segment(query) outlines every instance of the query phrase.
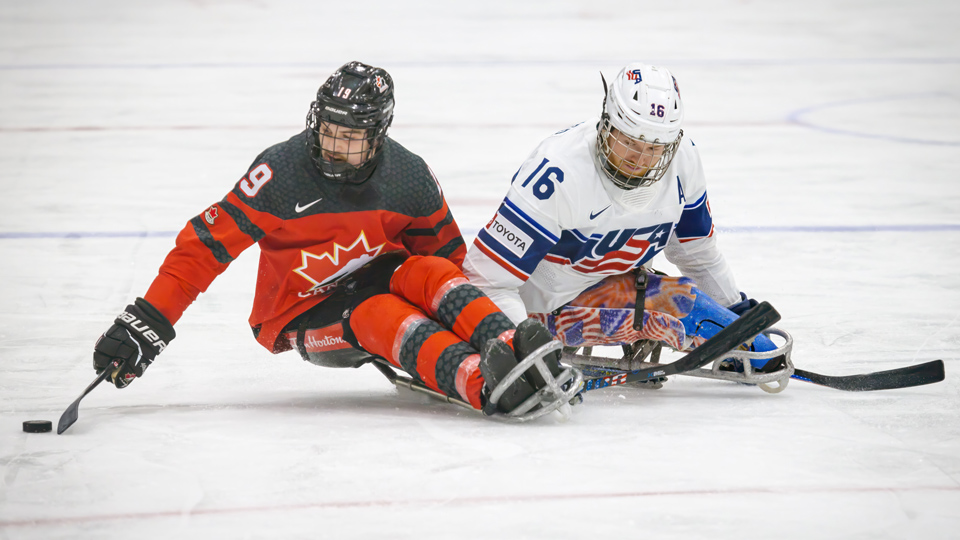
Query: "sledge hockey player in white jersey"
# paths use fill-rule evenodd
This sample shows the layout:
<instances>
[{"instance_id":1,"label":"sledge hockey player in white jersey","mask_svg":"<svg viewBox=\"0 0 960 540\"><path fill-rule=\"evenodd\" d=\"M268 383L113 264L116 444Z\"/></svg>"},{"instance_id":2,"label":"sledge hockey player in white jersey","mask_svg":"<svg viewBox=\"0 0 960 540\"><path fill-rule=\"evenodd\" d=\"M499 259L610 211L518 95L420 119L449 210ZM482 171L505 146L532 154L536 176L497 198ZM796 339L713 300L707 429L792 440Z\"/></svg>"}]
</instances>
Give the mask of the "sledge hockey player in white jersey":
<instances>
[{"instance_id":1,"label":"sledge hockey player in white jersey","mask_svg":"<svg viewBox=\"0 0 960 540\"><path fill-rule=\"evenodd\" d=\"M621 70L606 92L601 119L577 124L544 140L518 170L498 211L478 235L465 260L464 273L516 323L530 316L541 320L566 346L621 345L660 342L676 350L689 350L709 338L758 302L741 293L716 241L702 165L696 147L681 129L684 113L677 82L666 68L632 63ZM742 347L762 354L748 355L749 361L729 360L715 367L731 373L718 377L758 384L789 379L789 356L764 334ZM669 277L649 270L649 263L661 250L685 277Z\"/></svg>"}]
</instances>

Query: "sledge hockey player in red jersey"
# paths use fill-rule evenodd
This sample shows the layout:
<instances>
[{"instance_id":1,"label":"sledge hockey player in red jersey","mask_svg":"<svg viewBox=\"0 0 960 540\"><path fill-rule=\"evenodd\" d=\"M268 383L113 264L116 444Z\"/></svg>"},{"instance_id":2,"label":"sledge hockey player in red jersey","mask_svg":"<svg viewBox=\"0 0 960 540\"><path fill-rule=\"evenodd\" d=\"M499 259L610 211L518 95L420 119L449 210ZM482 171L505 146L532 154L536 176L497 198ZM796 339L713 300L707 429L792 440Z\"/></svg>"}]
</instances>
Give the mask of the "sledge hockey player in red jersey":
<instances>
[{"instance_id":1,"label":"sledge hockey player in red jersey","mask_svg":"<svg viewBox=\"0 0 960 540\"><path fill-rule=\"evenodd\" d=\"M387 136L394 109L394 82L385 70L354 61L342 66L321 86L309 111L306 130L260 154L231 192L187 223L145 295L126 308L95 345L93 364L98 373L109 368L114 385L122 389L138 378L175 336L174 326L185 310L242 251L257 242L261 252L256 292L249 322L257 342L275 354L296 348L304 360L328 367L356 367L378 357L407 372L417 384L490 413L498 411L519 416L548 412L570 401L574 387L559 392L557 354L529 354L554 340L542 325L531 319L518 328L466 279L459 269L467 249L437 181L424 161Z\"/></svg>"},{"instance_id":2,"label":"sledge hockey player in red jersey","mask_svg":"<svg viewBox=\"0 0 960 540\"><path fill-rule=\"evenodd\" d=\"M697 149L681 129L684 111L677 82L668 69L636 63L624 67L606 90L601 117L563 130L544 140L522 164L496 214L477 237L465 260L464 273L514 321L535 316L568 346L618 345L631 346L644 342L660 342L678 350L691 350L757 303L739 291L731 271L717 245L703 170ZM718 377L762 385L775 380L784 385L792 370L784 347L779 347L762 334L744 348L763 353L744 361L726 361L721 370L736 372ZM662 251L685 277L668 277L649 270L650 260Z\"/></svg>"}]
</instances>

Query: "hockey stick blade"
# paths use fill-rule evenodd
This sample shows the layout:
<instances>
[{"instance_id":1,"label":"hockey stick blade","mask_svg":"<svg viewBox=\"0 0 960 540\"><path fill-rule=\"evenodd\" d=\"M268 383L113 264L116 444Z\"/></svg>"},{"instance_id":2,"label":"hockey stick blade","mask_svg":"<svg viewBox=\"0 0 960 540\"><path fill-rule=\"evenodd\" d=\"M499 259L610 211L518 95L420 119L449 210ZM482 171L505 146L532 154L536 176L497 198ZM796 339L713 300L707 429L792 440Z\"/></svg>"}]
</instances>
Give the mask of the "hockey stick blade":
<instances>
[{"instance_id":1,"label":"hockey stick blade","mask_svg":"<svg viewBox=\"0 0 960 540\"><path fill-rule=\"evenodd\" d=\"M80 401L98 385L107 378L112 370L117 367L116 361L111 368L104 369L100 374L68 408L64 412L59 419L57 431L58 435L63 433L78 420Z\"/></svg>"},{"instance_id":2,"label":"hockey stick blade","mask_svg":"<svg viewBox=\"0 0 960 540\"><path fill-rule=\"evenodd\" d=\"M631 382L643 381L678 374L702 367L768 328L780 320L780 315L768 302L764 301L750 310L702 344L676 361L668 364L657 365L634 371L624 372L618 375L588 379L584 381L583 392Z\"/></svg>"},{"instance_id":3,"label":"hockey stick blade","mask_svg":"<svg viewBox=\"0 0 960 540\"><path fill-rule=\"evenodd\" d=\"M945 380L944 365L942 360L935 360L926 363L884 371L864 374L843 376L831 376L819 374L795 368L793 378L835 389L847 391L871 391L912 387L936 383Z\"/></svg>"}]
</instances>

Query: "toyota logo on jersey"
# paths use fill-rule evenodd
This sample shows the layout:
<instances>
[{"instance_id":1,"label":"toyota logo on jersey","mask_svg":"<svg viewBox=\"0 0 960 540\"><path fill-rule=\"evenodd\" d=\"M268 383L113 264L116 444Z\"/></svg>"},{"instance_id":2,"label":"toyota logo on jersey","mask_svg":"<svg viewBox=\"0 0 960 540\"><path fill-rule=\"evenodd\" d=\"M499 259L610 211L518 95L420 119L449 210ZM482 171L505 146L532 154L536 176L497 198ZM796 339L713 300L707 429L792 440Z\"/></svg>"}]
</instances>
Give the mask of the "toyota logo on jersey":
<instances>
[{"instance_id":1,"label":"toyota logo on jersey","mask_svg":"<svg viewBox=\"0 0 960 540\"><path fill-rule=\"evenodd\" d=\"M523 232L498 212L485 228L488 233L517 257L523 257L529 247L533 245L533 238Z\"/></svg>"}]
</instances>

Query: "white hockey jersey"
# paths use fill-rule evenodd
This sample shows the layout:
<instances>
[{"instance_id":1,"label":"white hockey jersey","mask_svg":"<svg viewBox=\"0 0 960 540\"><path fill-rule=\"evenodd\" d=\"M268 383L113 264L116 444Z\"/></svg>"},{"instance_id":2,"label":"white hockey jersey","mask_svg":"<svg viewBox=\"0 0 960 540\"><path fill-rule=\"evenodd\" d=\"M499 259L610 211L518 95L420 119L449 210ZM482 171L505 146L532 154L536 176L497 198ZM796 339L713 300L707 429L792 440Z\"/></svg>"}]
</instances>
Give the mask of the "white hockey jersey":
<instances>
[{"instance_id":1,"label":"white hockey jersey","mask_svg":"<svg viewBox=\"0 0 960 540\"><path fill-rule=\"evenodd\" d=\"M691 141L685 137L664 177L651 186L624 191L612 184L599 169L594 158L597 120L575 125L544 140L518 170L498 211L478 235L465 260L464 271L468 278L495 302L515 323L524 320L528 313L547 313L569 302L587 288L610 275L626 273L646 263L661 251L684 275L695 280L699 288L725 306L740 300L739 291L727 264L717 246L699 154Z\"/></svg>"}]
</instances>

